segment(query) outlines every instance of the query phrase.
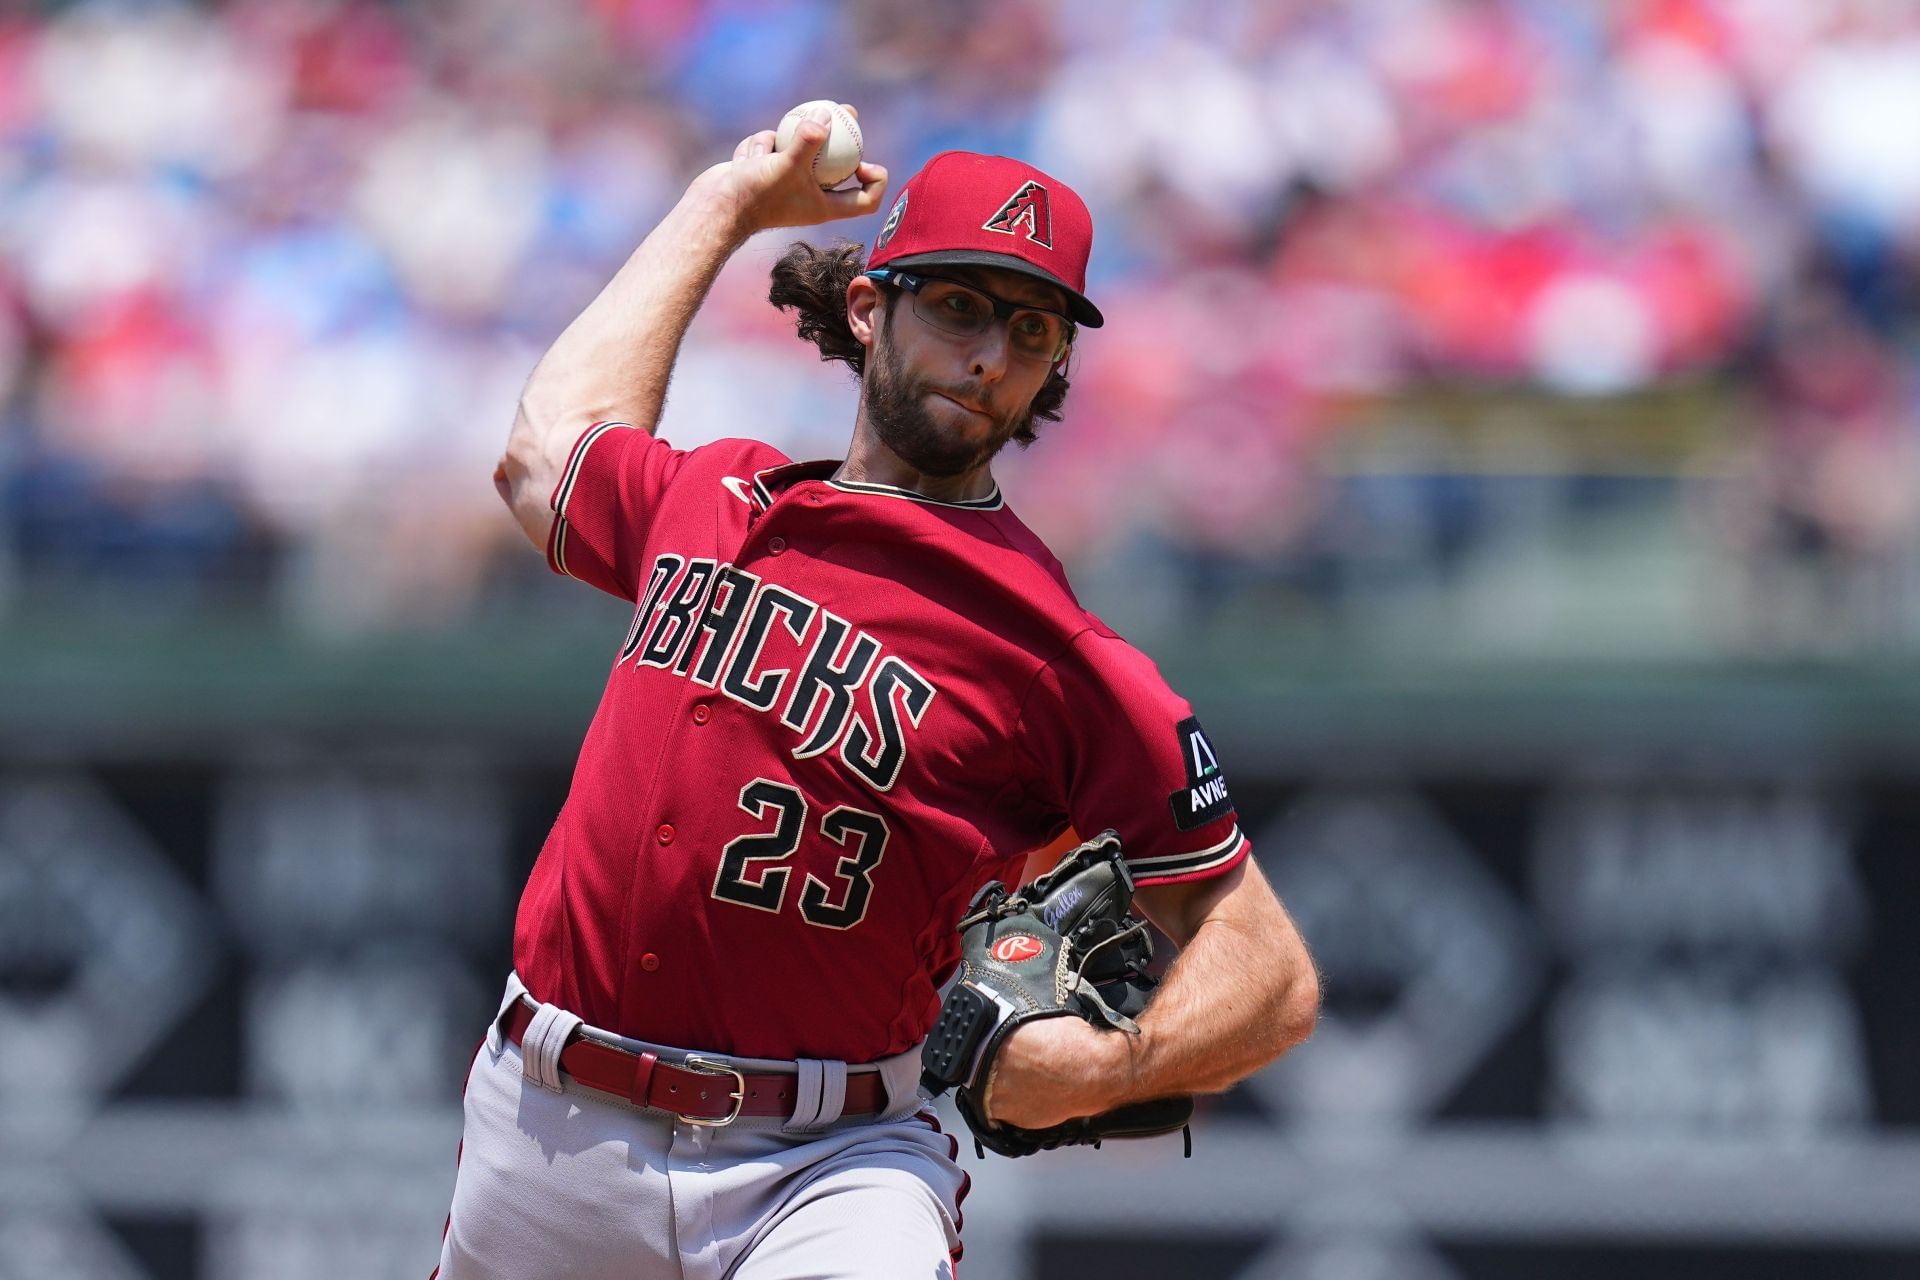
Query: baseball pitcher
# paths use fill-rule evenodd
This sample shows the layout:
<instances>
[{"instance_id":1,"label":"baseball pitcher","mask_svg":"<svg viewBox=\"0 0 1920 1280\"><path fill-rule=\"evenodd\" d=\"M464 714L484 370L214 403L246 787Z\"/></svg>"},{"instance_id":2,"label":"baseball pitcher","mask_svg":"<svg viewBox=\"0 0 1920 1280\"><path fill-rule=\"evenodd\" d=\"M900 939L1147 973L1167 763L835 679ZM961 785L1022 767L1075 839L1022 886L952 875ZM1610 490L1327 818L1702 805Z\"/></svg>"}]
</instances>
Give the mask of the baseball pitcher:
<instances>
[{"instance_id":1,"label":"baseball pitcher","mask_svg":"<svg viewBox=\"0 0 1920 1280\"><path fill-rule=\"evenodd\" d=\"M1306 1037L1317 1013L1317 981L1302 940L1250 856L1213 743L1150 661L1078 604L1059 563L1003 500L991 463L1009 439L1026 445L1062 412L1074 344L1103 317L1085 292L1092 217L1068 185L1016 159L958 152L935 155L884 208L869 247L792 245L773 270L771 302L795 315L800 336L860 375L860 400L844 459L794 462L753 434L682 451L654 435L681 338L721 266L754 232L881 214L887 171L863 162L849 190L822 190L809 169L828 132L817 112L784 151L762 132L704 173L540 361L526 386L494 483L552 569L634 603L564 802L519 903L507 990L466 1080L464 1136L438 1274L446 1280L953 1276L967 1176L928 1099L950 1086L981 1144L1004 1153L1180 1129L1195 1093L1223 1090ZM1181 949L1156 988L1145 920ZM1024 884L1028 855L1051 846L1046 875Z\"/></svg>"}]
</instances>

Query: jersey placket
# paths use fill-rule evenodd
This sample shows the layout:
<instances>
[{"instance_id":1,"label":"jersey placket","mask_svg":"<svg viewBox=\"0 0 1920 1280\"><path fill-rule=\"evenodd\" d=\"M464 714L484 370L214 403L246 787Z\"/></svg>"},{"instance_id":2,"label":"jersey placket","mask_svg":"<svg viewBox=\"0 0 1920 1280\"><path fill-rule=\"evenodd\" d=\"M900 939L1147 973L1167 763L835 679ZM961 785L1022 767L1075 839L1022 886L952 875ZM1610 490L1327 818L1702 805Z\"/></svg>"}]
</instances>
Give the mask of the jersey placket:
<instances>
[{"instance_id":1,"label":"jersey placket","mask_svg":"<svg viewBox=\"0 0 1920 1280\"><path fill-rule=\"evenodd\" d=\"M805 508L782 492L770 508L749 511L745 536L729 558L723 545L717 546L715 560L688 562L678 583L664 583L660 600L637 646L636 663L670 672L678 687L662 720L660 762L647 788L642 831L655 846L654 856L702 856L706 845L724 843L723 835L700 824L726 820L732 806L697 807L682 814L677 807L678 792L662 789L662 779L720 777L725 761L708 762L713 735L704 732L721 711L720 684L743 639L745 609L769 562L788 555L793 546L785 532ZM630 906L624 1008L637 1014L649 1000L649 979L665 966L671 975L673 958L640 934L640 923Z\"/></svg>"}]
</instances>

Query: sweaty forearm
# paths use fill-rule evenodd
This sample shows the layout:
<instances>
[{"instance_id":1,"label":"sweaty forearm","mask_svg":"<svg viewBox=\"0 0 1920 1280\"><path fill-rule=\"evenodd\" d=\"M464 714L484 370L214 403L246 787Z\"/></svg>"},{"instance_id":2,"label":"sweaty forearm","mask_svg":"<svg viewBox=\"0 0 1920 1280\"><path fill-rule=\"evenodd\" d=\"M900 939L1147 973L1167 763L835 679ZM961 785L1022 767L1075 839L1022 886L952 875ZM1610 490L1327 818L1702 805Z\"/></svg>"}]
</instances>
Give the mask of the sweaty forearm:
<instances>
[{"instance_id":1,"label":"sweaty forearm","mask_svg":"<svg viewBox=\"0 0 1920 1280\"><path fill-rule=\"evenodd\" d=\"M537 434L543 452L568 449L581 430L594 421L619 420L651 432L656 429L674 362L687 328L723 265L747 237L737 210L709 181L698 180L642 243L604 289L561 334L535 368L524 391L515 434Z\"/></svg>"},{"instance_id":2,"label":"sweaty forearm","mask_svg":"<svg viewBox=\"0 0 1920 1280\"><path fill-rule=\"evenodd\" d=\"M1266 894L1266 901L1247 904L1255 909L1219 913L1205 921L1183 949L1140 1022L1140 1036L1112 1033L1103 1039L1118 1050L1122 1062L1113 1076L1121 1103L1177 1094L1220 1092L1274 1059L1310 1034L1318 1009L1318 982L1310 959L1279 902Z\"/></svg>"}]
</instances>

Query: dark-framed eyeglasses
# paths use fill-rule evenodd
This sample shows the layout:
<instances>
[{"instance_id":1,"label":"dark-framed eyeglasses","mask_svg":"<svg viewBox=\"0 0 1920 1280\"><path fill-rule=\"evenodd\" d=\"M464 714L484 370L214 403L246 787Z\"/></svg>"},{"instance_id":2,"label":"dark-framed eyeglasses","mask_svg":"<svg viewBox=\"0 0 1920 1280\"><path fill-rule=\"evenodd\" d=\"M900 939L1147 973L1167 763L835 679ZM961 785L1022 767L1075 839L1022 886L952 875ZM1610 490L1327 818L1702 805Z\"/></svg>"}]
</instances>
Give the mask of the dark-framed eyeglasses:
<instances>
[{"instance_id":1,"label":"dark-framed eyeglasses","mask_svg":"<svg viewBox=\"0 0 1920 1280\"><path fill-rule=\"evenodd\" d=\"M872 280L908 291L916 316L936 328L963 337L978 336L996 318L1006 321L1010 356L1027 362L1056 364L1067 356L1077 331L1073 320L1061 313L997 298L954 279L879 267L864 273Z\"/></svg>"}]
</instances>

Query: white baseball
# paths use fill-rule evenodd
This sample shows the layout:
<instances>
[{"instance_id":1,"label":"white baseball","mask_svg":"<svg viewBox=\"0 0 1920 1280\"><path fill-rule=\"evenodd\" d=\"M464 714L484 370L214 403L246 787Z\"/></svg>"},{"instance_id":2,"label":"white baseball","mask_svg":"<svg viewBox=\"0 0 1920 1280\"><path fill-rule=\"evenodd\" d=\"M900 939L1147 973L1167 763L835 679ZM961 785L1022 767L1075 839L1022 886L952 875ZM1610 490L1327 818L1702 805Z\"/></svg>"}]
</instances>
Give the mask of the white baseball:
<instances>
[{"instance_id":1,"label":"white baseball","mask_svg":"<svg viewBox=\"0 0 1920 1280\"><path fill-rule=\"evenodd\" d=\"M851 112L840 104L829 100L814 100L798 105L786 114L777 129L774 150L785 151L791 144L800 123L816 108L827 108L831 114L830 135L815 158L813 170L817 182L824 188L836 187L853 174L863 158L863 140L858 124Z\"/></svg>"}]
</instances>

